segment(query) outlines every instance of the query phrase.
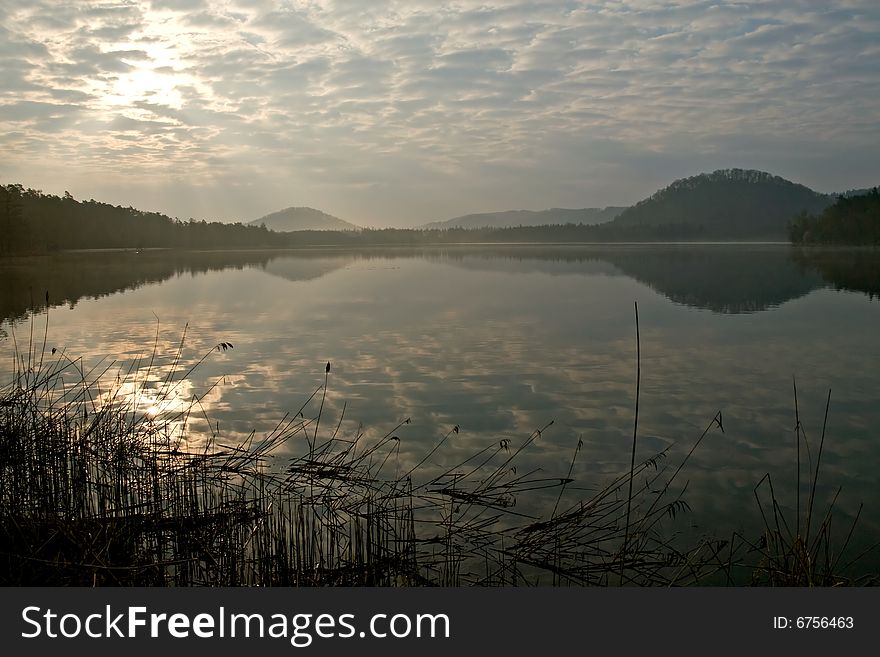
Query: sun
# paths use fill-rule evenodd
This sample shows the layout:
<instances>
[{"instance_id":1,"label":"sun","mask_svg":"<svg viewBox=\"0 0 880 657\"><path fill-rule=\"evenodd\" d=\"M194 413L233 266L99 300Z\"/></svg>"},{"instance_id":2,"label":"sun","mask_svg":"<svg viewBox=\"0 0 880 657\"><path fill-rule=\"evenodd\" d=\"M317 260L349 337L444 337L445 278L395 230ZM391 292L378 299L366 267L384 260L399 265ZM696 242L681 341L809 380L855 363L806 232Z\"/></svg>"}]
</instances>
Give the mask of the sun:
<instances>
[{"instance_id":1,"label":"sun","mask_svg":"<svg viewBox=\"0 0 880 657\"><path fill-rule=\"evenodd\" d=\"M121 74L113 81L107 94L106 101L110 105L132 107L141 102L162 105L178 109L182 106L183 100L179 87L193 83L193 79L180 59L180 54L174 45L165 41L158 41L151 43L129 44L125 47L119 47L122 51L131 50L134 55L130 58L122 57L121 62L129 66L129 70Z\"/></svg>"},{"instance_id":2,"label":"sun","mask_svg":"<svg viewBox=\"0 0 880 657\"><path fill-rule=\"evenodd\" d=\"M141 102L163 105L179 109L182 104L182 98L178 87L182 80L173 73L159 72L153 68L141 65L136 67L130 72L120 75L115 82L112 89L105 99L108 104L116 106L133 106Z\"/></svg>"},{"instance_id":3,"label":"sun","mask_svg":"<svg viewBox=\"0 0 880 657\"><path fill-rule=\"evenodd\" d=\"M143 29L127 40L105 45L108 51L120 53L119 61L128 68L109 81L104 93L104 103L116 109L134 107L140 102L180 109L184 102L181 89L188 86L192 87L198 84L186 62L186 41L176 37L181 32L176 25L154 17L147 21Z\"/></svg>"}]
</instances>

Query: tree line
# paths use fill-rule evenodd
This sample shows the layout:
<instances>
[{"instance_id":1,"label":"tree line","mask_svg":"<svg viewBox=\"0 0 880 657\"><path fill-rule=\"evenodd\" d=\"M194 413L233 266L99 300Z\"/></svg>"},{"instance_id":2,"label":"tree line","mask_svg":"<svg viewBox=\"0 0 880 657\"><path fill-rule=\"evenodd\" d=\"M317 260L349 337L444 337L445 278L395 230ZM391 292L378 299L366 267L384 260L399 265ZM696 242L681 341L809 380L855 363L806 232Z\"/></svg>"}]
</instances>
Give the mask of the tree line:
<instances>
[{"instance_id":1,"label":"tree line","mask_svg":"<svg viewBox=\"0 0 880 657\"><path fill-rule=\"evenodd\" d=\"M647 224L616 221L593 225L578 224L484 228L414 229L395 228L331 231L313 230L275 233L262 225L184 220L157 213L95 201L78 201L66 192L60 197L15 184L0 185L0 255L39 253L78 249L159 248L202 249L231 249L312 247L417 246L481 243L572 243L689 241L719 239L747 239L756 237L737 224L690 221ZM868 195L843 198L817 218L803 214L790 225L791 240L800 243L820 242L879 243L880 237L876 220L878 193L876 189Z\"/></svg>"},{"instance_id":2,"label":"tree line","mask_svg":"<svg viewBox=\"0 0 880 657\"><path fill-rule=\"evenodd\" d=\"M802 213L791 222L789 228L789 237L794 244L807 245L815 244L836 245L852 245L875 246L880 245L880 190L876 187L866 193L857 195L839 197L835 202L818 215Z\"/></svg>"},{"instance_id":3,"label":"tree line","mask_svg":"<svg viewBox=\"0 0 880 657\"><path fill-rule=\"evenodd\" d=\"M483 227L477 228L412 229L399 228L363 229L356 231L326 231L312 230L287 233L289 247L323 246L414 246L470 244L582 243L666 241L711 239L714 235L713 227L700 224L684 223L649 226L626 226L611 222L597 225L574 224L506 227L502 228Z\"/></svg>"},{"instance_id":4,"label":"tree line","mask_svg":"<svg viewBox=\"0 0 880 657\"><path fill-rule=\"evenodd\" d=\"M284 233L274 232L263 226L189 220L184 221L161 214L95 201L78 201L67 192L59 197L16 184L0 185L0 255L38 253L75 249L152 248L219 249L282 248L325 246L419 246L437 244L559 242L660 241L707 238L711 236L710 227L689 223L648 226L624 226L612 223L593 225L578 224L492 228L407 229L401 228L367 229L355 231L327 231L313 230Z\"/></svg>"},{"instance_id":5,"label":"tree line","mask_svg":"<svg viewBox=\"0 0 880 657\"><path fill-rule=\"evenodd\" d=\"M79 202L66 192L60 197L16 184L0 185L0 255L49 252L64 249L138 248L161 247L196 248L253 248L283 246L280 236L260 226L189 220L183 221L155 212L146 212L130 207L117 206L93 200Z\"/></svg>"}]
</instances>

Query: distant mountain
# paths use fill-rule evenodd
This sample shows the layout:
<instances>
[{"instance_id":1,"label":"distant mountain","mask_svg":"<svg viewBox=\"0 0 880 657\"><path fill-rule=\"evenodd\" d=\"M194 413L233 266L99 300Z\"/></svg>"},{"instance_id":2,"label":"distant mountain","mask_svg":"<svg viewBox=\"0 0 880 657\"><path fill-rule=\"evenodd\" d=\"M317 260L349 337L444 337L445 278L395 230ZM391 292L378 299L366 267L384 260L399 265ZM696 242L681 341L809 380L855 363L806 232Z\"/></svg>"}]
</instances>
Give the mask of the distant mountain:
<instances>
[{"instance_id":1,"label":"distant mountain","mask_svg":"<svg viewBox=\"0 0 880 657\"><path fill-rule=\"evenodd\" d=\"M644 200L625 210L607 226L611 228L639 229L665 227L678 227L674 230L685 238L690 235L704 239L787 239L789 222L798 214L820 212L835 200L835 196L818 193L804 186L761 171L737 169L726 169L678 180Z\"/></svg>"},{"instance_id":2,"label":"distant mountain","mask_svg":"<svg viewBox=\"0 0 880 657\"><path fill-rule=\"evenodd\" d=\"M351 231L360 230L358 226L318 210L307 207L290 207L264 216L249 223L258 226L264 223L268 229L278 232L286 232L308 230L327 230L334 231L347 230Z\"/></svg>"},{"instance_id":3,"label":"distant mountain","mask_svg":"<svg viewBox=\"0 0 880 657\"><path fill-rule=\"evenodd\" d=\"M624 207L607 207L603 208L568 209L556 208L538 211L520 210L472 214L462 216L443 221L429 223L419 227L425 229L476 228L502 228L524 226L560 225L575 224L592 225L610 221L623 211Z\"/></svg>"}]
</instances>

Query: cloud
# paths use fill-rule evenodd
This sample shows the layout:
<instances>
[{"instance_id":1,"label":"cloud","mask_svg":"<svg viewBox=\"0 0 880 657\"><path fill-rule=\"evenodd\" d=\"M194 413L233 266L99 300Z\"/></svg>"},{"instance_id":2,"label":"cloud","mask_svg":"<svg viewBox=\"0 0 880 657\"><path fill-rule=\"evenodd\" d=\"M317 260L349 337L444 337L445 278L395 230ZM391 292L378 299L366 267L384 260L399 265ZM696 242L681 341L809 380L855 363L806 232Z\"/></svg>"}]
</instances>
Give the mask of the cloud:
<instances>
[{"instance_id":1,"label":"cloud","mask_svg":"<svg viewBox=\"0 0 880 657\"><path fill-rule=\"evenodd\" d=\"M701 0L532 3L518 0L396 1L313 0L308 2L173 0L130 2L32 2L1 0L5 24L0 30L0 125L19 132L24 120L27 149L10 151L8 168L38 179L23 182L93 196L95 174L123 170L160 191L161 210L186 216L198 208L213 217L254 216L288 205L312 205L362 224L411 224L473 211L560 206L579 207L631 203L678 177L716 166L759 167L825 190L876 184L880 166L875 156L880 130L873 119L880 103L877 67L880 8L868 0L828 5L805 0L718 3ZM223 189L247 175L258 196L211 206L179 192L179 171L189 171L195 186ZM104 185L117 202L127 202L132 180L115 173ZM64 164L53 157L60 140L74 156ZM153 141L173 128L175 143L158 149ZM122 141L107 127L124 123L131 127ZM47 116L44 104L74 105L58 114ZM34 121L26 122L22 103L35 103ZM145 141L133 155L131 136L141 131ZM811 164L819 152L829 154L823 168ZM114 164L106 167L92 153L104 153Z\"/></svg>"}]
</instances>

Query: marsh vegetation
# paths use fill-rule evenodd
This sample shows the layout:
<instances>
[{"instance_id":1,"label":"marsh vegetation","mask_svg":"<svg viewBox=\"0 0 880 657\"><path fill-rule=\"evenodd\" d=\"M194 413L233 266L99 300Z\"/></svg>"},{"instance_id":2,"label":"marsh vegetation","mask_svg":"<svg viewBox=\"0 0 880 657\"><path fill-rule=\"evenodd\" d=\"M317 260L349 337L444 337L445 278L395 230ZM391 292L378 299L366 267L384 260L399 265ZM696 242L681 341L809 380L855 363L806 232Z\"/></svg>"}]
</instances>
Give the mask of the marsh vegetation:
<instances>
[{"instance_id":1,"label":"marsh vegetation","mask_svg":"<svg viewBox=\"0 0 880 657\"><path fill-rule=\"evenodd\" d=\"M155 350L133 367L86 370L80 358L47 348L48 322L42 337L32 322L27 344L17 350L14 378L0 393L0 582L6 585L289 586L363 585L378 586L633 585L656 586L720 584L837 585L871 581L847 546L856 526L831 529L836 497L827 505L816 497L825 433L811 446L797 416L796 433L798 473L807 472L805 487L798 481L796 515L785 514L769 474L754 487L764 529L758 536L735 535L682 541L677 528L690 509L686 481L689 460L709 433L724 432L722 413L710 419L683 459L671 464L665 451L637 460L639 398L636 388L631 470L587 486L571 477L584 443L571 445L571 457L554 476L520 467L520 458L554 425L551 420L517 442L507 439L469 446L469 454L452 467L437 469L432 458L460 435L456 424L415 463L401 459L401 436L408 418L371 440L360 430L347 434L341 419L325 416L325 398L332 381L331 363L299 410L281 416L273 431L231 443L206 416L209 434L192 435L186 418L204 412L197 394L181 406L175 390L192 371L180 364L184 340L165 368ZM224 340L203 355L194 367L235 346Z\"/></svg>"}]
</instances>

